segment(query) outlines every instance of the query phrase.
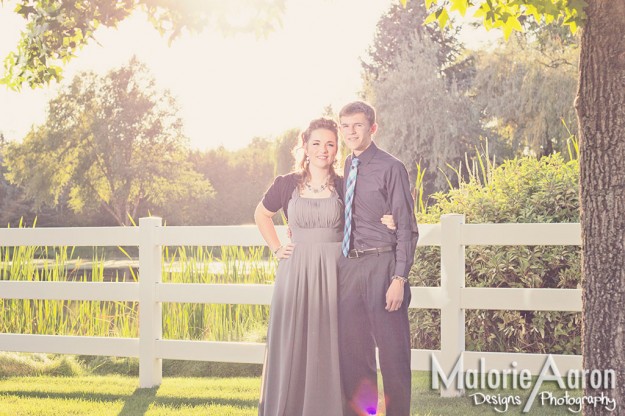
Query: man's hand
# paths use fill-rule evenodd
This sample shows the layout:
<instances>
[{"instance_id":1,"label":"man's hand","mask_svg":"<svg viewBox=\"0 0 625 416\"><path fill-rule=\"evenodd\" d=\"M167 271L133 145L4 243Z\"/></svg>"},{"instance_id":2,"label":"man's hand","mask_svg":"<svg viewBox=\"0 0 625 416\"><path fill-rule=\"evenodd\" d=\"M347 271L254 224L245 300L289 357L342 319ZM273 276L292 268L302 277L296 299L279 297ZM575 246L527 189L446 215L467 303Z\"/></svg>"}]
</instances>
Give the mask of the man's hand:
<instances>
[{"instance_id":1,"label":"man's hand","mask_svg":"<svg viewBox=\"0 0 625 416\"><path fill-rule=\"evenodd\" d=\"M390 312L398 311L403 302L404 296L404 282L397 279L393 279L386 293L386 305L385 309Z\"/></svg>"}]
</instances>

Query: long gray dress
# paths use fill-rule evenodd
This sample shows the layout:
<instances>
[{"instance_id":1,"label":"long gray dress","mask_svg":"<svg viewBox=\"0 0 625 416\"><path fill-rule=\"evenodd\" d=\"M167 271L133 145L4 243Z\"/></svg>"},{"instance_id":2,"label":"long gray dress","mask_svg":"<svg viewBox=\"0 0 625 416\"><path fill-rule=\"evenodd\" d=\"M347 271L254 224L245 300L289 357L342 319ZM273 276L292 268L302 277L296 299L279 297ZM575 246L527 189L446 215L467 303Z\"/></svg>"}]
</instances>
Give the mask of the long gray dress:
<instances>
[{"instance_id":1,"label":"long gray dress","mask_svg":"<svg viewBox=\"0 0 625 416\"><path fill-rule=\"evenodd\" d=\"M271 304L266 353L259 409L259 416L324 416L342 415L342 396L339 363L337 309L337 265L342 237L343 204L334 191L331 197L318 199L301 197L296 188L288 205L289 226L295 246L293 254L287 259L280 260L277 270L274 292Z\"/></svg>"}]
</instances>

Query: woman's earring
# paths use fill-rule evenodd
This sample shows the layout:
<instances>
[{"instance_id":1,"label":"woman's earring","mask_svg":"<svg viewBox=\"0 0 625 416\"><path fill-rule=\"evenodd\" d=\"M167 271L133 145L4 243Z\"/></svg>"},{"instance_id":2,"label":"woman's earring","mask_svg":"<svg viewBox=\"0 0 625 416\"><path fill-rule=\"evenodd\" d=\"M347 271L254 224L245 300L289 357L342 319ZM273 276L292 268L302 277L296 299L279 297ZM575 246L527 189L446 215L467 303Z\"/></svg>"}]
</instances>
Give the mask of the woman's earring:
<instances>
[{"instance_id":1,"label":"woman's earring","mask_svg":"<svg viewBox=\"0 0 625 416\"><path fill-rule=\"evenodd\" d=\"M306 156L306 163L310 163L310 157L308 156Z\"/></svg>"}]
</instances>

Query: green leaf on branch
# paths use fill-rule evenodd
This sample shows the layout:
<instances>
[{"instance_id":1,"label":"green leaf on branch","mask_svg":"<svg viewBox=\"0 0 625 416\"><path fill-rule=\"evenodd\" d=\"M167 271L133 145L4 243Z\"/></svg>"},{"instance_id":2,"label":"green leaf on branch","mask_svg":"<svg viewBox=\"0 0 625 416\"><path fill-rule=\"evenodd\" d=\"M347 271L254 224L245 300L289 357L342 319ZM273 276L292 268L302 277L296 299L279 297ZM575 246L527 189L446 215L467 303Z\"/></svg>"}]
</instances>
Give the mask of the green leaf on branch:
<instances>
[{"instance_id":1,"label":"green leaf on branch","mask_svg":"<svg viewBox=\"0 0 625 416\"><path fill-rule=\"evenodd\" d=\"M517 31L522 32L523 30L522 26L521 26L520 22L516 16L509 16L507 20L505 22L502 27L505 40L508 40L512 32L516 30Z\"/></svg>"},{"instance_id":2,"label":"green leaf on branch","mask_svg":"<svg viewBox=\"0 0 625 416\"><path fill-rule=\"evenodd\" d=\"M469 6L469 1L467 0L451 0L452 2L450 9L450 11L457 11L461 14L460 15L464 17L466 13L466 11Z\"/></svg>"},{"instance_id":3,"label":"green leaf on branch","mask_svg":"<svg viewBox=\"0 0 625 416\"><path fill-rule=\"evenodd\" d=\"M425 20L424 19L423 25L426 25L435 22L437 19L437 12L433 12L429 14Z\"/></svg>"},{"instance_id":4,"label":"green leaf on branch","mask_svg":"<svg viewBox=\"0 0 625 416\"><path fill-rule=\"evenodd\" d=\"M575 34L576 32L577 34L578 27L577 22L574 20L568 23L564 22L566 23L563 24L569 26L571 33Z\"/></svg>"},{"instance_id":5,"label":"green leaf on branch","mask_svg":"<svg viewBox=\"0 0 625 416\"><path fill-rule=\"evenodd\" d=\"M525 14L533 16L536 21L536 22L540 22L542 17L541 13L540 13L535 5L531 4L527 4L525 10Z\"/></svg>"},{"instance_id":6,"label":"green leaf on branch","mask_svg":"<svg viewBox=\"0 0 625 416\"><path fill-rule=\"evenodd\" d=\"M473 17L480 19L487 30L495 28L501 29L506 39L515 31L524 31L520 22L525 17L533 17L538 23L551 24L555 22L564 26L568 26L573 34L583 23L586 17L584 10L587 5L585 0L449 0L440 3L442 8L427 17L427 24L436 20L442 29L447 25L450 17L448 13L457 12L463 17L471 5L476 7ZM438 0L424 0L428 11L434 3L439 4Z\"/></svg>"},{"instance_id":7,"label":"green leaf on branch","mask_svg":"<svg viewBox=\"0 0 625 416\"><path fill-rule=\"evenodd\" d=\"M225 2L158 0L94 0L89 2L74 0L15 0L14 13L24 18L26 24L14 52L20 59L15 60L5 59L1 82L10 88L18 90L25 84L34 87L45 85L51 80L60 80L60 71L54 71L55 76L47 70L49 65L63 65L76 55L77 51L94 39L94 32L99 25L112 28L116 27L136 10L141 9L145 11L156 29L172 38L177 36L184 29L194 32L210 27L225 33L245 32L259 35L266 34L280 23L280 17L284 10L284 0L233 0ZM242 9L249 10L251 18L243 24L234 25L229 21ZM402 0L405 5L407 0ZM0 0L0 4L6 3Z\"/></svg>"},{"instance_id":8,"label":"green leaf on branch","mask_svg":"<svg viewBox=\"0 0 625 416\"><path fill-rule=\"evenodd\" d=\"M445 28L447 24L449 19L449 15L448 14L447 9L443 8L440 12L437 19L439 23L439 26L443 29Z\"/></svg>"}]
</instances>

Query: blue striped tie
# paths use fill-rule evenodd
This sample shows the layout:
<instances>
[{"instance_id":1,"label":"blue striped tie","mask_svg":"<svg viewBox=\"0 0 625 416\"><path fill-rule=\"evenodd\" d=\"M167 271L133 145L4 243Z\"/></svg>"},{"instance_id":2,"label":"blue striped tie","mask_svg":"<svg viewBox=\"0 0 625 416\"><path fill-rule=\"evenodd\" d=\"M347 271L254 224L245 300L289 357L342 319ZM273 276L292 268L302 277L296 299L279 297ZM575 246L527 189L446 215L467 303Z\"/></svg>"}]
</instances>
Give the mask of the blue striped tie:
<instances>
[{"instance_id":1,"label":"blue striped tie","mask_svg":"<svg viewBox=\"0 0 625 416\"><path fill-rule=\"evenodd\" d=\"M342 245L342 250L345 257L347 257L349 253L351 232L352 210L352 205L357 177L358 167L360 160L354 157L352 160L351 167L347 178L345 198L345 216L344 233Z\"/></svg>"}]
</instances>

